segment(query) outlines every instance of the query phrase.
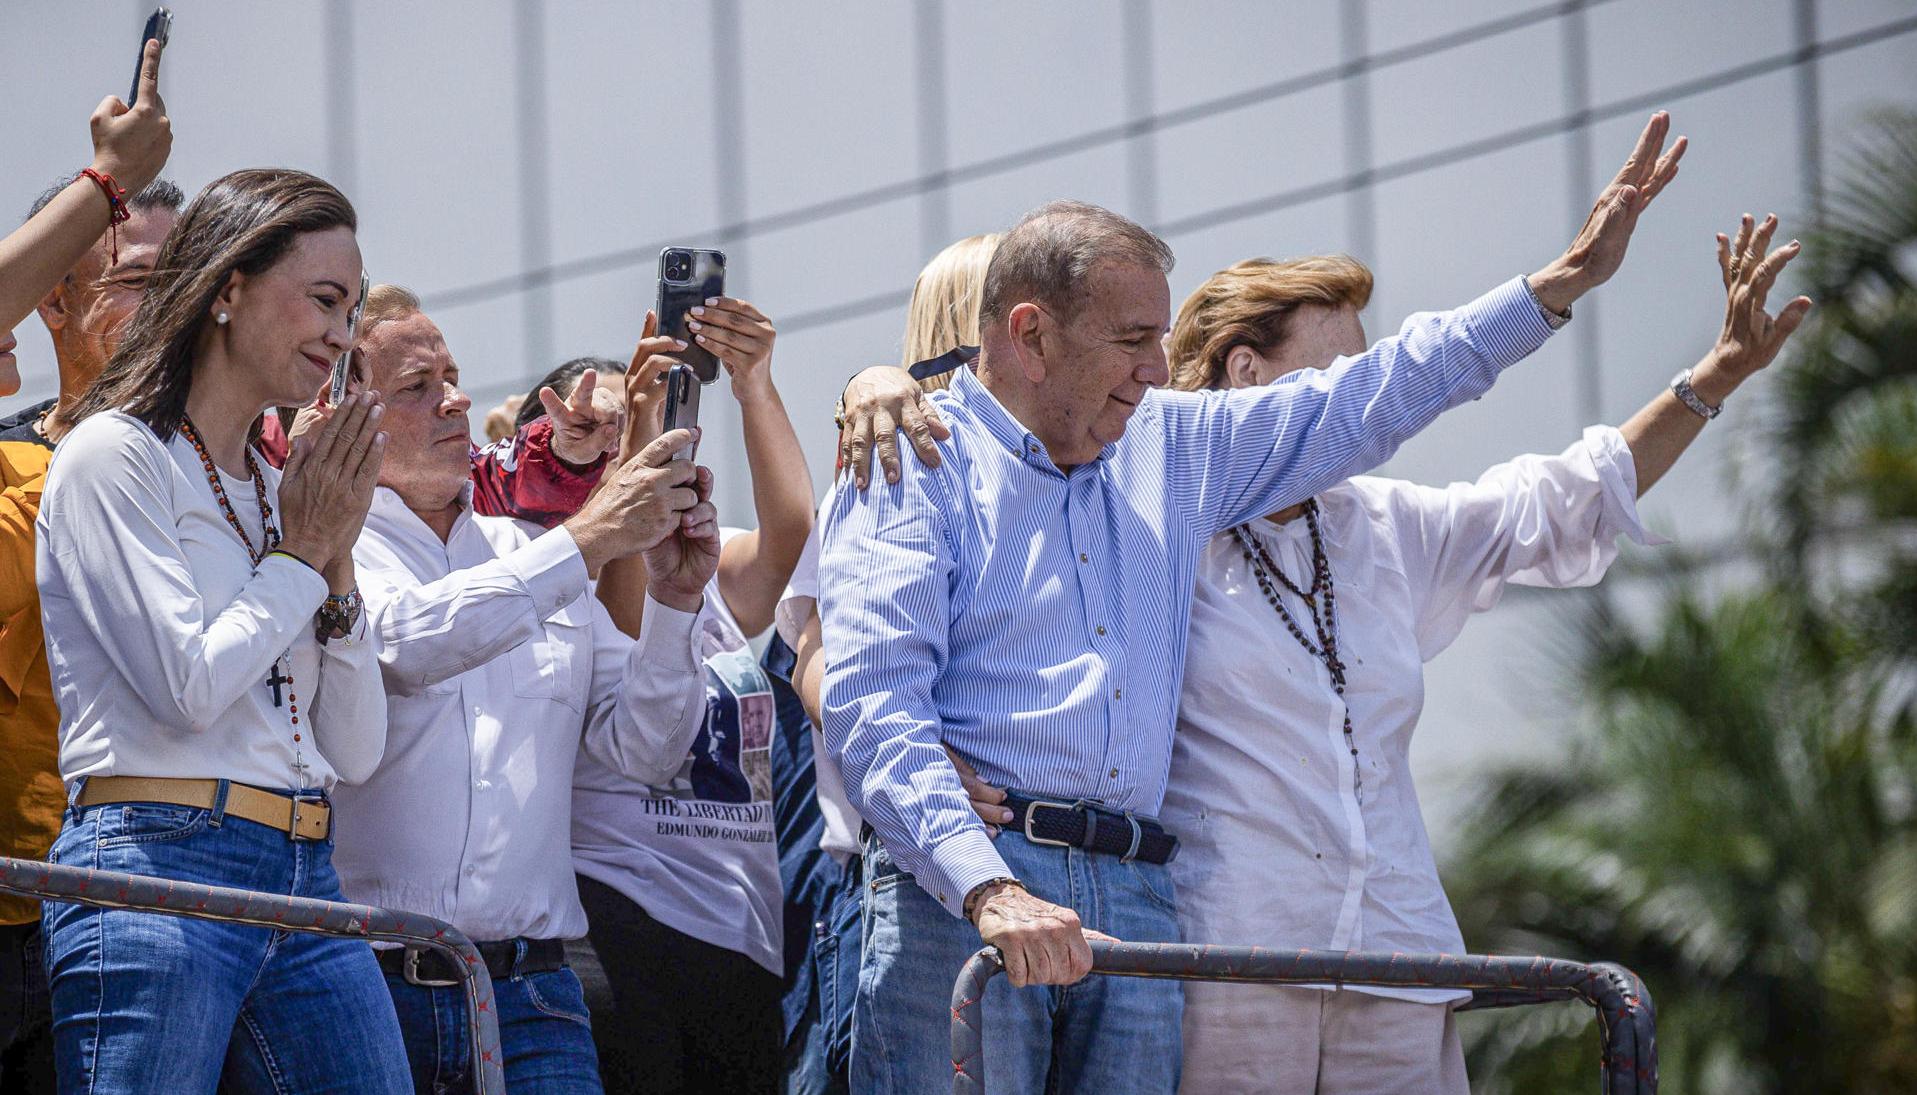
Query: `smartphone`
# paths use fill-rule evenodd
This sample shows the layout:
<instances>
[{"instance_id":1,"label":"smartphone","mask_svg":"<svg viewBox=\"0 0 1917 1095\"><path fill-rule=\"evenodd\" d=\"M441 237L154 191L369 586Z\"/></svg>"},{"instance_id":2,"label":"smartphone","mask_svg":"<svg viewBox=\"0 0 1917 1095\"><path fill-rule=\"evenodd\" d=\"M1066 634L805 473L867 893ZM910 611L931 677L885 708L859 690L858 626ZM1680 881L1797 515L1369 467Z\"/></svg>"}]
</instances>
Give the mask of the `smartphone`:
<instances>
[{"instance_id":1,"label":"smartphone","mask_svg":"<svg viewBox=\"0 0 1917 1095\"><path fill-rule=\"evenodd\" d=\"M354 344L366 304L371 285L369 276L363 271L358 298L348 317L347 348L335 361L330 380L328 404L335 407L340 405L347 393L352 357L355 351Z\"/></svg>"},{"instance_id":2,"label":"smartphone","mask_svg":"<svg viewBox=\"0 0 1917 1095\"><path fill-rule=\"evenodd\" d=\"M173 15L169 9L163 6L155 9L146 22L139 49L137 53L132 85L125 101L130 108L136 104L139 89L140 73L146 42L158 39L163 49L169 40Z\"/></svg>"},{"instance_id":3,"label":"smartphone","mask_svg":"<svg viewBox=\"0 0 1917 1095\"><path fill-rule=\"evenodd\" d=\"M677 429L691 429L697 427L700 393L703 385L693 367L680 363L668 371L663 430L667 432ZM674 453L674 459L692 459L696 451L696 442Z\"/></svg>"},{"instance_id":4,"label":"smartphone","mask_svg":"<svg viewBox=\"0 0 1917 1095\"><path fill-rule=\"evenodd\" d=\"M700 383L709 384L717 380L721 364L713 354L699 345L686 325L691 308L701 306L707 300L724 294L726 256L718 250L668 247L660 253L657 307L658 333L684 341L688 348L677 356L696 373Z\"/></svg>"}]
</instances>

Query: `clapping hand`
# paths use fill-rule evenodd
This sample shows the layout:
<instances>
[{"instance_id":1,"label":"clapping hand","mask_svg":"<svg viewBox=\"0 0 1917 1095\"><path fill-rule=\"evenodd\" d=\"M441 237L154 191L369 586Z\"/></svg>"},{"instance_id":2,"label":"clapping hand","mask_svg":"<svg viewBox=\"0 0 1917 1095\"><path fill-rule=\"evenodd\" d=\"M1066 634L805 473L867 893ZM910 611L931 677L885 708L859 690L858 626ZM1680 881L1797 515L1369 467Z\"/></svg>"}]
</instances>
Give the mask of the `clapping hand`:
<instances>
[{"instance_id":1,"label":"clapping hand","mask_svg":"<svg viewBox=\"0 0 1917 1095\"><path fill-rule=\"evenodd\" d=\"M1572 244L1558 259L1528 279L1543 306L1557 313L1564 313L1578 297L1608 280L1620 268L1639 216L1677 174L1679 162L1688 146L1688 139L1680 135L1668 151L1662 151L1670 126L1670 114L1660 111L1652 115L1629 158L1599 196L1592 211Z\"/></svg>"}]
</instances>

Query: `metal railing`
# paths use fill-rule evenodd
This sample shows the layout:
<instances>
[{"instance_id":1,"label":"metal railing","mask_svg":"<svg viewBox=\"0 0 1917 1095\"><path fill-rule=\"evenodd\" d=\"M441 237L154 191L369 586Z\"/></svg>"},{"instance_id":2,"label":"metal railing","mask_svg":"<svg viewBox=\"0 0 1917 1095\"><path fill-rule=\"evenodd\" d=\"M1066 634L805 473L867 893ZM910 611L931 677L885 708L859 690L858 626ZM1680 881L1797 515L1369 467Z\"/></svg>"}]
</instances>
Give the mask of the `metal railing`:
<instances>
[{"instance_id":1,"label":"metal railing","mask_svg":"<svg viewBox=\"0 0 1917 1095\"><path fill-rule=\"evenodd\" d=\"M1475 994L1460 1010L1580 1000L1597 1010L1602 1048L1600 1090L1606 1095L1655 1095L1657 1084L1654 1004L1642 982L1629 969L1610 963L1586 964L1551 958L1270 949L1266 948L1092 941L1093 973L1151 978L1293 985L1326 984L1461 989ZM953 990L950 1031L954 1095L982 1095L986 1088L981 1004L989 981L1004 968L997 948L987 947L976 953L961 970Z\"/></svg>"},{"instance_id":2,"label":"metal railing","mask_svg":"<svg viewBox=\"0 0 1917 1095\"><path fill-rule=\"evenodd\" d=\"M0 892L109 909L121 909L321 935L410 944L435 950L450 959L462 975L472 1050L471 1067L478 1095L503 1095L506 1091L490 975L474 944L454 927L431 917L370 906L203 885L132 874L0 857Z\"/></svg>"}]
</instances>

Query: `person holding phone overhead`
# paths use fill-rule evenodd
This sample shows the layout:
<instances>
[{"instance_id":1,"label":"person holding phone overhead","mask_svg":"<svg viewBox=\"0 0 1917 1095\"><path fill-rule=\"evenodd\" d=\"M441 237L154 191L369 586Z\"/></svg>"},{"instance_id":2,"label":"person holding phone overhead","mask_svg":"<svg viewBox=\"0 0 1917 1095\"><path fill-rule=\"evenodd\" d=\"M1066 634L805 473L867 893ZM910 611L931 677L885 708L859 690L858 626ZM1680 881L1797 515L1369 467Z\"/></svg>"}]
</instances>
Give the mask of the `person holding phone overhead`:
<instances>
[{"instance_id":1,"label":"person holding phone overhead","mask_svg":"<svg viewBox=\"0 0 1917 1095\"><path fill-rule=\"evenodd\" d=\"M379 393L359 393L294 448L283 475L264 463L250 444L266 409L301 401L320 386L341 351L361 272L354 208L332 185L301 171L254 168L219 178L191 202L166 242L139 308L52 463L37 524L37 566L49 666L61 713L59 763L69 802L51 862L328 900L343 897L331 861L332 785L370 776L386 745L385 698L360 606L352 554L383 459ZM302 1089L402 1093L411 1088L394 1008L370 949L356 941L65 904L48 904L45 925L59 1083L63 1091L121 1092Z\"/></svg>"},{"instance_id":2,"label":"person holding phone overhead","mask_svg":"<svg viewBox=\"0 0 1917 1095\"><path fill-rule=\"evenodd\" d=\"M593 1019L608 1091L770 1092L778 1086L781 1057L782 892L772 816L770 760L774 697L746 639L767 629L812 524L812 488L803 453L772 376L773 326L756 307L722 295L689 308L685 342L659 335L650 316L626 378L629 410L623 452L639 451L659 433L663 419L663 378L690 348L705 347L724 366L740 408L759 529L724 529L717 573L706 589L707 615L694 639L705 685L700 729L667 778L641 787L592 756L581 756L574 775L572 853L593 944L611 985L615 1009ZM645 599L628 577L607 575L598 591L620 627L637 636L654 624L634 611Z\"/></svg>"},{"instance_id":3,"label":"person holding phone overhead","mask_svg":"<svg viewBox=\"0 0 1917 1095\"><path fill-rule=\"evenodd\" d=\"M48 297L59 297L77 268L85 268L89 288L140 275L172 219L170 205L178 190L156 178L171 149L171 127L158 91L159 45L143 48L141 81L149 86L137 110L108 97L90 118L94 149L90 175L78 175L39 203L27 222L0 241L0 395L12 395L19 387L11 330ZM59 715L47 666L34 568L34 529L52 445L43 423L55 405L52 399L0 423L0 757L0 856L43 859L58 831L65 802L57 761ZM0 896L0 1091L45 1091L54 1087L51 1016L43 961L40 902ZM120 254L112 256L104 238L111 227ZM130 218L117 225L123 207ZM94 299L115 295L100 289Z\"/></svg>"}]
</instances>

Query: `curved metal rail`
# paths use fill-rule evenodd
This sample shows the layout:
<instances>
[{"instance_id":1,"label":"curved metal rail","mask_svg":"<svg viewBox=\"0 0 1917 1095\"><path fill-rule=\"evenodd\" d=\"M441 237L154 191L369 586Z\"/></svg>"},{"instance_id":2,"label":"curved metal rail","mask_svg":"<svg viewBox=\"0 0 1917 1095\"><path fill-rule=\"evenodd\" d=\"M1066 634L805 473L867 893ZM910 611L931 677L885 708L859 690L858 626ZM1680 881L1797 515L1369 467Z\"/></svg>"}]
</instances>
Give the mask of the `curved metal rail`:
<instances>
[{"instance_id":1,"label":"curved metal rail","mask_svg":"<svg viewBox=\"0 0 1917 1095\"><path fill-rule=\"evenodd\" d=\"M109 909L123 909L329 936L404 943L430 948L450 958L462 973L473 1052L472 1067L478 1095L502 1095L506 1092L491 980L485 965L471 941L451 925L430 917L363 905L196 884L131 874L0 857L0 892Z\"/></svg>"},{"instance_id":2,"label":"curved metal rail","mask_svg":"<svg viewBox=\"0 0 1917 1095\"><path fill-rule=\"evenodd\" d=\"M1600 1091L1606 1095L1656 1095L1655 1005L1641 981L1629 969L1610 963L1586 964L1551 958L1299 950L1279 951L1264 948L1092 941L1093 973L1151 978L1301 985L1328 984L1466 989L1475 996L1459 1010L1581 1000L1597 1010L1602 1046ZM976 953L961 970L953 990L950 1031L954 1095L981 1095L986 1089L982 1042L982 1001L988 982L1004 968L997 948L987 947Z\"/></svg>"}]
</instances>

